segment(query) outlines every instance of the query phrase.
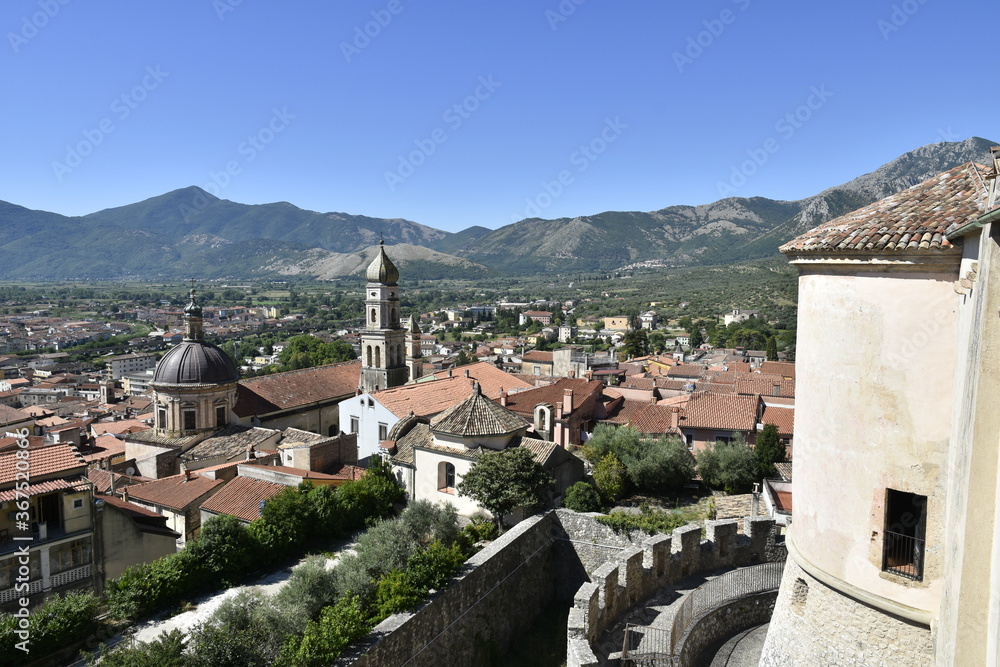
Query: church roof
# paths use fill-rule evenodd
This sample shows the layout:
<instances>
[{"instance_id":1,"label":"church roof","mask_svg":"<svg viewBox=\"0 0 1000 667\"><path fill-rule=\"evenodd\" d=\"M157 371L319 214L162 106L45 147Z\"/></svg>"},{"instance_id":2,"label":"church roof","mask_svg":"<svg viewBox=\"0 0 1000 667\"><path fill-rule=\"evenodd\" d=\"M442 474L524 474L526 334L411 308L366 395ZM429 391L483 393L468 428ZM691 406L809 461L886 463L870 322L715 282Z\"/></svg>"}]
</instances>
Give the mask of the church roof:
<instances>
[{"instance_id":1,"label":"church roof","mask_svg":"<svg viewBox=\"0 0 1000 667\"><path fill-rule=\"evenodd\" d=\"M432 420L432 428L433 432L466 437L487 437L508 435L526 429L526 423L514 413L482 395L478 383L473 386L473 393L468 399L448 409Z\"/></svg>"},{"instance_id":2,"label":"church roof","mask_svg":"<svg viewBox=\"0 0 1000 667\"><path fill-rule=\"evenodd\" d=\"M366 278L368 282L375 282L390 285L396 285L399 278L399 272L397 268L391 261L386 254L384 248L384 241L380 241L378 254L366 270Z\"/></svg>"},{"instance_id":3,"label":"church roof","mask_svg":"<svg viewBox=\"0 0 1000 667\"><path fill-rule=\"evenodd\" d=\"M238 369L230 357L217 346L203 341L185 340L169 350L157 364L152 382L164 384L179 384L192 385L221 384L238 381L239 377Z\"/></svg>"},{"instance_id":4,"label":"church roof","mask_svg":"<svg viewBox=\"0 0 1000 667\"><path fill-rule=\"evenodd\" d=\"M322 403L353 395L357 387L360 373L360 360L345 362L246 379L240 382L237 389L237 402L234 408L235 414L240 417L269 414L306 405Z\"/></svg>"}]
</instances>

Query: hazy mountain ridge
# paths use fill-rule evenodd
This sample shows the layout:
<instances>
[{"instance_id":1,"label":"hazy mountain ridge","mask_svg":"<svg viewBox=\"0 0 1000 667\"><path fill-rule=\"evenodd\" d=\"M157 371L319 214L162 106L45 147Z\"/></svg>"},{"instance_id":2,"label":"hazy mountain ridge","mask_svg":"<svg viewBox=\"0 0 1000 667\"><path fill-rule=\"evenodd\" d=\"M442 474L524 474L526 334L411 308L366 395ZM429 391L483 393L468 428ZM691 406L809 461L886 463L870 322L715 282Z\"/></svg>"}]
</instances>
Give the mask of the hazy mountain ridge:
<instances>
[{"instance_id":1,"label":"hazy mountain ridge","mask_svg":"<svg viewBox=\"0 0 1000 667\"><path fill-rule=\"evenodd\" d=\"M911 151L869 173L799 201L782 201L759 197L732 197L696 206L676 205L650 212L612 211L572 218L523 220L494 230L474 226L453 234L405 219L385 219L339 212L317 213L283 202L249 205L217 198L197 187L183 188L139 202L71 218L0 201L0 280L239 278L297 276L329 278L360 273L370 260L372 249L381 238L394 247L393 260L419 278L484 275L492 272L533 273L556 271L603 271L650 259L678 265L719 264L775 255L778 246L807 229L913 185L937 173L969 161L989 162L991 141L974 137L961 142L931 144Z\"/></svg>"}]
</instances>

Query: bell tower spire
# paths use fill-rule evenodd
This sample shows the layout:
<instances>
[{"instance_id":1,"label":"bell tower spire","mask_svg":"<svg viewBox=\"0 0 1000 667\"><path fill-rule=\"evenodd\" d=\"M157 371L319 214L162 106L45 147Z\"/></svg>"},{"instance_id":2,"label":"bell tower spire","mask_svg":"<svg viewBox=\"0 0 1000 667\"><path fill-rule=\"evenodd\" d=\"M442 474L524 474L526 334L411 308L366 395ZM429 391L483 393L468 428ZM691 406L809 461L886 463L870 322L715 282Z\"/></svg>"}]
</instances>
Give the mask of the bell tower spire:
<instances>
[{"instance_id":1,"label":"bell tower spire","mask_svg":"<svg viewBox=\"0 0 1000 667\"><path fill-rule=\"evenodd\" d=\"M380 240L377 255L366 270L365 327L362 332L362 366L359 388L362 393L369 393L404 384L408 380L409 371L405 362L405 330L400 326L399 272L385 252L384 240Z\"/></svg>"}]
</instances>

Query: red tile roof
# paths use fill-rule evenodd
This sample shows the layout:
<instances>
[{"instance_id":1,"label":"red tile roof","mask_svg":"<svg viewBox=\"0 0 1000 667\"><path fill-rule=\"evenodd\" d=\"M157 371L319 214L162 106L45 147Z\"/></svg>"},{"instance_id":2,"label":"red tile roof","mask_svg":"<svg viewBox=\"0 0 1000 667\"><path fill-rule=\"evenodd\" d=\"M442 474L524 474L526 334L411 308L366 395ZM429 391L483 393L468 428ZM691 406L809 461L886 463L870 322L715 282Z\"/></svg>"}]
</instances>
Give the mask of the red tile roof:
<instances>
[{"instance_id":1,"label":"red tile roof","mask_svg":"<svg viewBox=\"0 0 1000 667\"><path fill-rule=\"evenodd\" d=\"M564 392L567 388L572 390L574 411L592 395L600 395L603 385L600 381L571 378L561 378L551 385L538 387L520 392L509 394L506 407L511 410L523 414L533 414L534 408L541 403L547 403L554 406L564 400Z\"/></svg>"},{"instance_id":2,"label":"red tile roof","mask_svg":"<svg viewBox=\"0 0 1000 667\"><path fill-rule=\"evenodd\" d=\"M794 433L794 408L788 407L765 406L763 412L761 419L761 423L765 424L774 424L778 429L779 435L786 436L792 436Z\"/></svg>"},{"instance_id":3,"label":"red tile roof","mask_svg":"<svg viewBox=\"0 0 1000 667\"><path fill-rule=\"evenodd\" d=\"M85 461L90 462L108 459L123 455L125 451L125 442L112 435L102 435L95 439L93 448L89 448L84 445L80 449L87 453L82 455Z\"/></svg>"},{"instance_id":4,"label":"red tile roof","mask_svg":"<svg viewBox=\"0 0 1000 667\"><path fill-rule=\"evenodd\" d=\"M694 396L690 399L681 417L680 428L704 428L737 431L753 431L756 427L756 420L759 398L755 396L706 393Z\"/></svg>"},{"instance_id":5,"label":"red tile roof","mask_svg":"<svg viewBox=\"0 0 1000 667\"><path fill-rule=\"evenodd\" d=\"M269 500L288 487L279 484L247 477L236 477L210 498L201 505L201 509L219 514L228 514L249 522L260 517L260 502Z\"/></svg>"},{"instance_id":6,"label":"red tile roof","mask_svg":"<svg viewBox=\"0 0 1000 667\"><path fill-rule=\"evenodd\" d=\"M532 350L522 356L522 361L534 363L553 363L553 352Z\"/></svg>"},{"instance_id":7,"label":"red tile roof","mask_svg":"<svg viewBox=\"0 0 1000 667\"><path fill-rule=\"evenodd\" d=\"M472 393L473 380L460 375L444 379L428 381L375 392L372 396L387 409L399 418L403 418L411 412L419 416L433 416L467 399Z\"/></svg>"},{"instance_id":8,"label":"red tile roof","mask_svg":"<svg viewBox=\"0 0 1000 667\"><path fill-rule=\"evenodd\" d=\"M31 481L45 481L41 478L62 474L64 476L83 474L86 464L77 452L76 448L69 445L60 444L38 448L29 448L28 473ZM0 485L13 484L18 470L16 466L17 451L8 451L0 454Z\"/></svg>"},{"instance_id":9,"label":"red tile roof","mask_svg":"<svg viewBox=\"0 0 1000 667\"><path fill-rule=\"evenodd\" d=\"M674 406L636 401L626 399L620 409L606 421L631 426L644 434L651 434L655 435L671 433L672 429L672 419Z\"/></svg>"},{"instance_id":10,"label":"red tile roof","mask_svg":"<svg viewBox=\"0 0 1000 667\"><path fill-rule=\"evenodd\" d=\"M787 362L765 361L760 366L761 373L779 375L783 377L790 378L794 380L795 376L795 364L791 362Z\"/></svg>"},{"instance_id":11,"label":"red tile roof","mask_svg":"<svg viewBox=\"0 0 1000 667\"><path fill-rule=\"evenodd\" d=\"M488 362L478 362L457 368L450 372L452 376L464 376L467 372L469 377L479 382L483 395L492 398L498 398L501 390L508 391L531 388L533 385L500 369ZM442 371L433 374L434 378L441 379L449 377L449 371Z\"/></svg>"},{"instance_id":12,"label":"red tile roof","mask_svg":"<svg viewBox=\"0 0 1000 667\"><path fill-rule=\"evenodd\" d=\"M735 386L737 393L750 395L755 394L765 396L776 396L793 397L795 394L795 384L794 380L787 380L779 376L763 377L756 377L752 376L737 379Z\"/></svg>"},{"instance_id":13,"label":"red tile roof","mask_svg":"<svg viewBox=\"0 0 1000 667\"><path fill-rule=\"evenodd\" d=\"M241 417L267 414L300 406L329 401L339 398L353 395L358 386L361 365L359 360L293 371L243 380L238 384L238 396L234 412Z\"/></svg>"},{"instance_id":14,"label":"red tile roof","mask_svg":"<svg viewBox=\"0 0 1000 667\"><path fill-rule=\"evenodd\" d=\"M0 404L0 425L14 424L32 419L32 415L25 411L5 405Z\"/></svg>"},{"instance_id":15,"label":"red tile roof","mask_svg":"<svg viewBox=\"0 0 1000 667\"><path fill-rule=\"evenodd\" d=\"M669 370L668 375L669 377L694 378L699 378L703 376L706 370L704 366L693 364L679 364L674 366Z\"/></svg>"},{"instance_id":16,"label":"red tile roof","mask_svg":"<svg viewBox=\"0 0 1000 667\"><path fill-rule=\"evenodd\" d=\"M158 479L150 482L129 486L127 490L128 496L136 500L177 510L187 509L196 502L200 501L206 495L214 492L224 484L224 480L212 480L196 474L180 474L174 476Z\"/></svg>"},{"instance_id":17,"label":"red tile roof","mask_svg":"<svg viewBox=\"0 0 1000 667\"><path fill-rule=\"evenodd\" d=\"M28 485L27 489L10 489L0 492L0 502L10 501L27 496L28 497L60 490L74 488L74 484L64 479L57 479Z\"/></svg>"},{"instance_id":18,"label":"red tile roof","mask_svg":"<svg viewBox=\"0 0 1000 667\"><path fill-rule=\"evenodd\" d=\"M818 226L781 247L780 252L793 254L816 253L848 253L857 252L882 254L903 252L957 251L944 235L949 227L962 225L980 216L985 210L987 187L984 179L993 171L984 166L970 162L946 171L898 193Z\"/></svg>"}]
</instances>

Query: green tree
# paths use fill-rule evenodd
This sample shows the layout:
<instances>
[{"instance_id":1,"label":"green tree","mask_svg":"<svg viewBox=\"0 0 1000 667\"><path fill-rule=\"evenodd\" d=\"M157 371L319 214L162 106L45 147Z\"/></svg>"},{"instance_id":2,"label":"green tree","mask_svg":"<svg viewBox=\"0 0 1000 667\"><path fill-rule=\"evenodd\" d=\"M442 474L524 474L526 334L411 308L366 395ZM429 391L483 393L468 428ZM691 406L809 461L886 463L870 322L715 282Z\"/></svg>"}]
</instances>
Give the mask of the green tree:
<instances>
[{"instance_id":1,"label":"green tree","mask_svg":"<svg viewBox=\"0 0 1000 667\"><path fill-rule=\"evenodd\" d=\"M579 481L569 487L566 492L563 503L566 508L580 512L595 512L600 510L602 506L600 495L598 491L593 484L585 481Z\"/></svg>"},{"instance_id":2,"label":"green tree","mask_svg":"<svg viewBox=\"0 0 1000 667\"><path fill-rule=\"evenodd\" d=\"M754 451L756 456L758 473L760 477L773 477L776 473L774 463L785 460L786 448L780 439L777 426L773 424L766 424L757 439Z\"/></svg>"},{"instance_id":3,"label":"green tree","mask_svg":"<svg viewBox=\"0 0 1000 667\"><path fill-rule=\"evenodd\" d=\"M766 347L766 356L768 361L778 361L777 342L777 338L773 335L768 337Z\"/></svg>"},{"instance_id":4,"label":"green tree","mask_svg":"<svg viewBox=\"0 0 1000 667\"><path fill-rule=\"evenodd\" d=\"M729 494L748 492L757 478L757 459L753 449L748 446L741 434L736 434L731 441L720 441L699 453L697 457L698 471L704 481L711 486L721 487Z\"/></svg>"},{"instance_id":5,"label":"green tree","mask_svg":"<svg viewBox=\"0 0 1000 667\"><path fill-rule=\"evenodd\" d=\"M553 479L534 458L528 449L516 447L498 452L483 454L470 469L458 485L459 494L471 498L494 516L499 528L503 530L503 517L519 507L531 507L544 503L554 483Z\"/></svg>"},{"instance_id":6,"label":"green tree","mask_svg":"<svg viewBox=\"0 0 1000 667\"><path fill-rule=\"evenodd\" d=\"M597 463L593 470L593 478L602 496L610 502L614 502L623 496L628 486L628 479L627 468L615 454L609 452Z\"/></svg>"},{"instance_id":7,"label":"green tree","mask_svg":"<svg viewBox=\"0 0 1000 667\"><path fill-rule=\"evenodd\" d=\"M618 353L620 360L625 360L636 357L647 356L649 347L647 330L640 328L638 329L629 329L624 335Z\"/></svg>"}]
</instances>

